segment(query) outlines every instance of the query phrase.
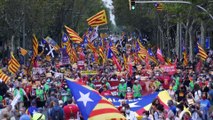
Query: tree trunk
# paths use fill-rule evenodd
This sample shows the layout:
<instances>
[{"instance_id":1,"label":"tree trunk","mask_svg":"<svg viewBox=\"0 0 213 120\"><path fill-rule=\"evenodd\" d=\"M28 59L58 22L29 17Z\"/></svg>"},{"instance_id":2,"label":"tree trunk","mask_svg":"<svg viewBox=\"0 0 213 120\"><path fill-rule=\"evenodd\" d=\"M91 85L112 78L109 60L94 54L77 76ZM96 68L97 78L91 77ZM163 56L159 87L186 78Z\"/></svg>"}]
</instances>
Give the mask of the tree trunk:
<instances>
[{"instance_id":1,"label":"tree trunk","mask_svg":"<svg viewBox=\"0 0 213 120\"><path fill-rule=\"evenodd\" d=\"M193 38L192 35L193 37L192 29L192 25L189 29L189 61L193 62Z\"/></svg>"},{"instance_id":2,"label":"tree trunk","mask_svg":"<svg viewBox=\"0 0 213 120\"><path fill-rule=\"evenodd\" d=\"M179 49L180 45L179 47L180 43L179 45L180 39L180 23L178 21L177 25L176 30L177 31L175 43L175 51L178 58L180 58L179 53Z\"/></svg>"},{"instance_id":3,"label":"tree trunk","mask_svg":"<svg viewBox=\"0 0 213 120\"><path fill-rule=\"evenodd\" d=\"M11 51L14 52L14 40L15 36L13 34L11 38L11 44L10 42L11 46L10 44L11 48Z\"/></svg>"},{"instance_id":4,"label":"tree trunk","mask_svg":"<svg viewBox=\"0 0 213 120\"><path fill-rule=\"evenodd\" d=\"M201 45L204 49L205 43L205 36L206 30L205 32L206 28L205 30L205 24L203 20L201 20L201 25L200 29L201 33Z\"/></svg>"}]
</instances>

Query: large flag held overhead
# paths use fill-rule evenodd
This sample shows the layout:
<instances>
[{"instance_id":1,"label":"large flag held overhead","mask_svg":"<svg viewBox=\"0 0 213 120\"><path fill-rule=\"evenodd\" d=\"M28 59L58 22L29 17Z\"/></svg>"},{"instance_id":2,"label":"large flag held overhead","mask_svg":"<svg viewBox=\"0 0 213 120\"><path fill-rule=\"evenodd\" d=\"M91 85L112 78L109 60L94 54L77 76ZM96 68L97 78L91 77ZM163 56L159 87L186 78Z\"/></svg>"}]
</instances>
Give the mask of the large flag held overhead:
<instances>
[{"instance_id":1,"label":"large flag held overhead","mask_svg":"<svg viewBox=\"0 0 213 120\"><path fill-rule=\"evenodd\" d=\"M38 48L39 44L37 39L35 35L33 35L33 58L35 58L38 54Z\"/></svg>"},{"instance_id":2,"label":"large flag held overhead","mask_svg":"<svg viewBox=\"0 0 213 120\"><path fill-rule=\"evenodd\" d=\"M111 102L110 102L105 98L98 93L98 92L91 88L85 85L80 84L73 80L68 78L66 78L67 83L76 102L84 119L87 120L114 120L118 119L121 120L125 120L125 118L118 110L118 109L113 106Z\"/></svg>"},{"instance_id":3,"label":"large flag held overhead","mask_svg":"<svg viewBox=\"0 0 213 120\"><path fill-rule=\"evenodd\" d=\"M5 74L1 71L0 72L0 79L5 83L7 83L10 79L10 77Z\"/></svg>"},{"instance_id":4,"label":"large flag held overhead","mask_svg":"<svg viewBox=\"0 0 213 120\"><path fill-rule=\"evenodd\" d=\"M198 53L197 54L200 58L201 60L205 61L206 60L208 56L204 49L197 43L197 46L196 46L198 49Z\"/></svg>"},{"instance_id":5,"label":"large flag held overhead","mask_svg":"<svg viewBox=\"0 0 213 120\"><path fill-rule=\"evenodd\" d=\"M164 107L164 109L169 109L167 102L172 99L170 98L172 97L170 97L168 92L166 91L162 91L160 92L156 92L142 97L137 99L129 100L125 101L129 104L131 110L135 112L136 113L140 116L143 115L144 111L149 111L152 105L152 102L157 98ZM112 101L113 105L117 107L119 107L121 103L120 104L121 99L111 96L106 96L106 98L110 101Z\"/></svg>"},{"instance_id":6,"label":"large flag held overhead","mask_svg":"<svg viewBox=\"0 0 213 120\"><path fill-rule=\"evenodd\" d=\"M99 12L93 16L87 19L88 25L93 26L98 26L107 24L107 19L106 12L107 11L103 10Z\"/></svg>"},{"instance_id":7,"label":"large flag held overhead","mask_svg":"<svg viewBox=\"0 0 213 120\"><path fill-rule=\"evenodd\" d=\"M20 68L20 64L13 55L11 52L11 57L8 63L8 69L11 73L15 74L19 69Z\"/></svg>"},{"instance_id":8,"label":"large flag held overhead","mask_svg":"<svg viewBox=\"0 0 213 120\"><path fill-rule=\"evenodd\" d=\"M69 36L74 43L78 43L78 44L82 42L83 40L76 32L67 26L65 25L66 30Z\"/></svg>"}]
</instances>

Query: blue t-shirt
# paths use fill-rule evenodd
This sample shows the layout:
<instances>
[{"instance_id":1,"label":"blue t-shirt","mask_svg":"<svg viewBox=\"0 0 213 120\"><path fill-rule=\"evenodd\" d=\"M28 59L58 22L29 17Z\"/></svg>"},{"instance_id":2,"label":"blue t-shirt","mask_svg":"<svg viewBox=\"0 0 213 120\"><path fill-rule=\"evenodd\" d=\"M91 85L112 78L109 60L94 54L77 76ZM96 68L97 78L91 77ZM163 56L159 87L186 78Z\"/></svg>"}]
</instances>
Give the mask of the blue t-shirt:
<instances>
[{"instance_id":1,"label":"blue t-shirt","mask_svg":"<svg viewBox=\"0 0 213 120\"><path fill-rule=\"evenodd\" d=\"M29 112L32 117L33 115L33 113L38 111L37 107L33 106L32 106L28 108L28 112Z\"/></svg>"},{"instance_id":2,"label":"blue t-shirt","mask_svg":"<svg viewBox=\"0 0 213 120\"><path fill-rule=\"evenodd\" d=\"M207 113L210 107L210 101L207 99L203 100L203 98L200 102L200 109L204 112L206 113L206 111Z\"/></svg>"},{"instance_id":3,"label":"blue t-shirt","mask_svg":"<svg viewBox=\"0 0 213 120\"><path fill-rule=\"evenodd\" d=\"M171 106L169 109L174 113L175 116L176 113L176 107L175 106Z\"/></svg>"}]
</instances>

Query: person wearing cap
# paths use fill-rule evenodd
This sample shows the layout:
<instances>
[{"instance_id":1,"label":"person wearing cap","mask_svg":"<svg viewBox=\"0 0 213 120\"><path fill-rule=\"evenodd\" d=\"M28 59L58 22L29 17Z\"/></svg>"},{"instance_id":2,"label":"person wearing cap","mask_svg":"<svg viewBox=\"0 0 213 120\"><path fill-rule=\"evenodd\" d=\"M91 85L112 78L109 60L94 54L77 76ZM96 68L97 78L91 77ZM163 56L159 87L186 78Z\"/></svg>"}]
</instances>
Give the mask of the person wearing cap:
<instances>
[{"instance_id":1,"label":"person wearing cap","mask_svg":"<svg viewBox=\"0 0 213 120\"><path fill-rule=\"evenodd\" d=\"M126 84L124 79L122 79L121 78L120 83L118 86L118 95L120 98L124 98L126 95L127 88L127 84Z\"/></svg>"},{"instance_id":2,"label":"person wearing cap","mask_svg":"<svg viewBox=\"0 0 213 120\"><path fill-rule=\"evenodd\" d=\"M138 80L135 80L133 87L133 93L134 91L133 97L135 98L139 98L143 95L141 93L142 89L141 85L140 85Z\"/></svg>"}]
</instances>

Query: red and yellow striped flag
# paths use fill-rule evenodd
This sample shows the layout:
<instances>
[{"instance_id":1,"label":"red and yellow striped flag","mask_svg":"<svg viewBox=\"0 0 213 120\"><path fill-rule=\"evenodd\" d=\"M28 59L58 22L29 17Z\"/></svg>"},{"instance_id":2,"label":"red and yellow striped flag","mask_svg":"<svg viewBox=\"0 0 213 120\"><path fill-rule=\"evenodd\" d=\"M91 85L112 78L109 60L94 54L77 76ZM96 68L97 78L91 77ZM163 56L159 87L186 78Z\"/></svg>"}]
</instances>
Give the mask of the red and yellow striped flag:
<instances>
[{"instance_id":1,"label":"red and yellow striped flag","mask_svg":"<svg viewBox=\"0 0 213 120\"><path fill-rule=\"evenodd\" d=\"M187 66L188 64L187 52L186 49L183 53L183 66Z\"/></svg>"},{"instance_id":2,"label":"red and yellow striped flag","mask_svg":"<svg viewBox=\"0 0 213 120\"><path fill-rule=\"evenodd\" d=\"M78 44L82 42L83 40L76 32L67 26L65 26L66 30L69 35L69 36L74 43L78 43Z\"/></svg>"},{"instance_id":3,"label":"red and yellow striped flag","mask_svg":"<svg viewBox=\"0 0 213 120\"><path fill-rule=\"evenodd\" d=\"M0 74L0 79L2 79L2 81L6 84L10 79L10 77L5 74L1 71Z\"/></svg>"},{"instance_id":4,"label":"red and yellow striped flag","mask_svg":"<svg viewBox=\"0 0 213 120\"><path fill-rule=\"evenodd\" d=\"M128 64L128 62L126 57L124 53L123 55L123 58L124 66L127 71L128 68L127 62Z\"/></svg>"},{"instance_id":5,"label":"red and yellow striped flag","mask_svg":"<svg viewBox=\"0 0 213 120\"><path fill-rule=\"evenodd\" d=\"M104 64L106 61L106 55L104 53L104 48L103 47L99 47L99 54L101 57L103 61Z\"/></svg>"},{"instance_id":6,"label":"red and yellow striped flag","mask_svg":"<svg viewBox=\"0 0 213 120\"><path fill-rule=\"evenodd\" d=\"M198 51L199 49L198 56L199 56L201 60L205 61L206 60L208 56L204 49L198 44Z\"/></svg>"},{"instance_id":7,"label":"red and yellow striped flag","mask_svg":"<svg viewBox=\"0 0 213 120\"><path fill-rule=\"evenodd\" d=\"M96 52L96 48L94 46L91 42L88 42L87 46L94 54Z\"/></svg>"},{"instance_id":8,"label":"red and yellow striped flag","mask_svg":"<svg viewBox=\"0 0 213 120\"><path fill-rule=\"evenodd\" d=\"M91 27L103 25L107 24L107 20L106 11L104 10L101 11L91 17L87 19L88 25L93 26Z\"/></svg>"},{"instance_id":9,"label":"red and yellow striped flag","mask_svg":"<svg viewBox=\"0 0 213 120\"><path fill-rule=\"evenodd\" d=\"M70 62L73 63L77 62L78 57L77 56L76 52L75 51L72 47L70 41L68 41L67 44L66 51L70 58Z\"/></svg>"},{"instance_id":10,"label":"red and yellow striped flag","mask_svg":"<svg viewBox=\"0 0 213 120\"><path fill-rule=\"evenodd\" d=\"M19 62L16 60L12 53L11 52L11 57L9 62L8 63L8 70L12 73L14 74L19 70L20 66Z\"/></svg>"},{"instance_id":11,"label":"red and yellow striped flag","mask_svg":"<svg viewBox=\"0 0 213 120\"><path fill-rule=\"evenodd\" d=\"M33 58L35 58L38 54L38 48L39 44L37 39L35 35L33 35Z\"/></svg>"},{"instance_id":12,"label":"red and yellow striped flag","mask_svg":"<svg viewBox=\"0 0 213 120\"><path fill-rule=\"evenodd\" d=\"M118 55L119 53L119 51L118 51L116 46L114 44L113 46L112 44L111 49L113 52L114 53Z\"/></svg>"}]
</instances>

